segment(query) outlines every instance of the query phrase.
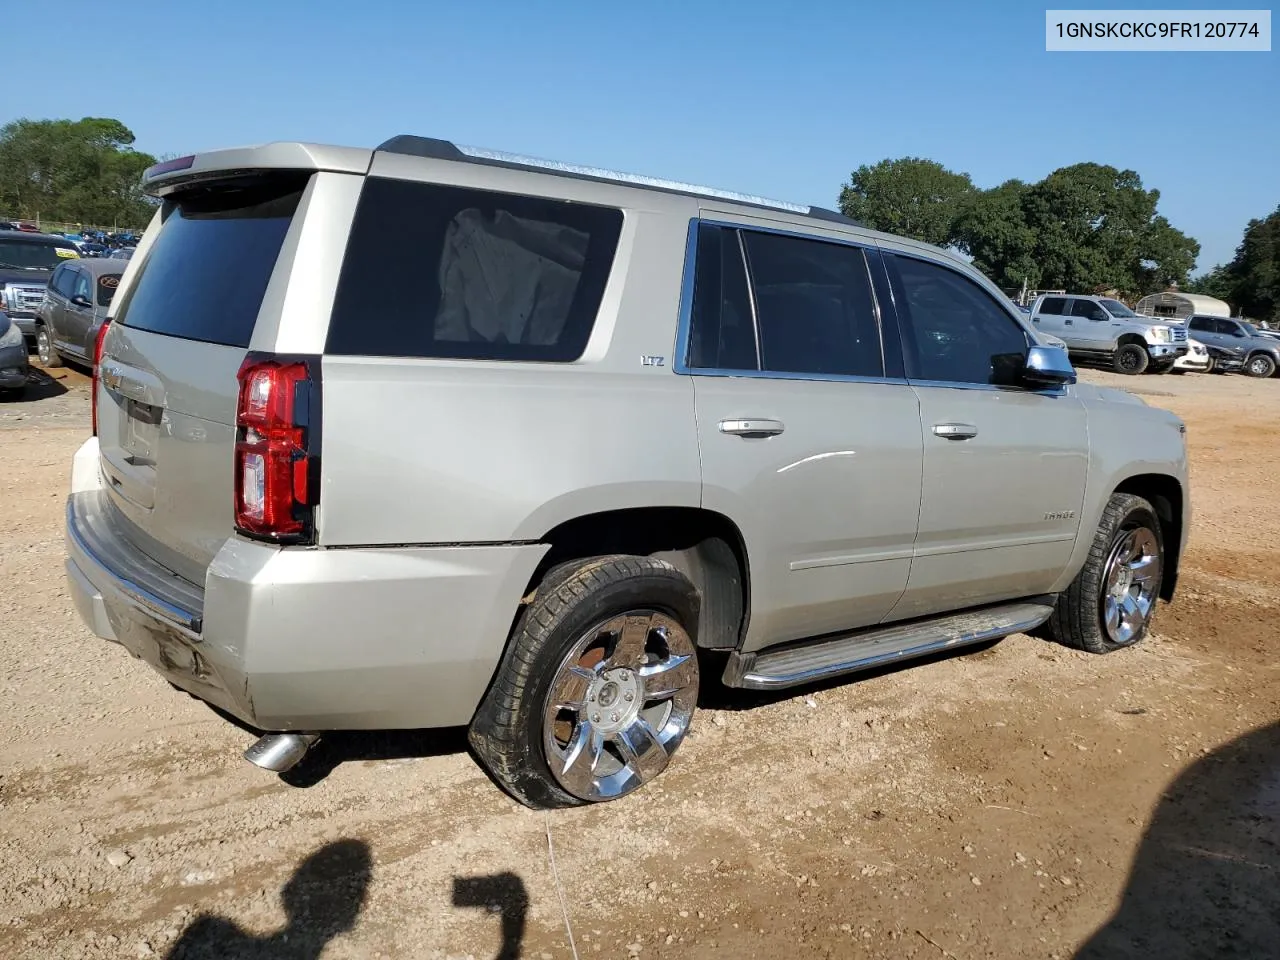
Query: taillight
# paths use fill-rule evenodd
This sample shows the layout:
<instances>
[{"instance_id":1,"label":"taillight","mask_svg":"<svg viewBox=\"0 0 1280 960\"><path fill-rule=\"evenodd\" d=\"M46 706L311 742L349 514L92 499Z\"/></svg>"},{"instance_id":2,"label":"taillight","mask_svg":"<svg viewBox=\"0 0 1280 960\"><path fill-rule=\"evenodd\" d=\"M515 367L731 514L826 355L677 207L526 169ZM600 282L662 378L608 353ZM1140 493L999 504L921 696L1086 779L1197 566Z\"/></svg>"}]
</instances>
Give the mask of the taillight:
<instances>
[{"instance_id":1,"label":"taillight","mask_svg":"<svg viewBox=\"0 0 1280 960\"><path fill-rule=\"evenodd\" d=\"M100 368L105 337L109 329L110 321L104 321L95 337L92 372L91 411L92 435L98 436L98 391L100 375Z\"/></svg>"},{"instance_id":2,"label":"taillight","mask_svg":"<svg viewBox=\"0 0 1280 960\"><path fill-rule=\"evenodd\" d=\"M316 358L289 358L253 353L247 355L238 373L237 437L234 458L235 482L235 523L239 532L255 537L290 543L313 542L313 520L319 492L319 384Z\"/></svg>"}]
</instances>

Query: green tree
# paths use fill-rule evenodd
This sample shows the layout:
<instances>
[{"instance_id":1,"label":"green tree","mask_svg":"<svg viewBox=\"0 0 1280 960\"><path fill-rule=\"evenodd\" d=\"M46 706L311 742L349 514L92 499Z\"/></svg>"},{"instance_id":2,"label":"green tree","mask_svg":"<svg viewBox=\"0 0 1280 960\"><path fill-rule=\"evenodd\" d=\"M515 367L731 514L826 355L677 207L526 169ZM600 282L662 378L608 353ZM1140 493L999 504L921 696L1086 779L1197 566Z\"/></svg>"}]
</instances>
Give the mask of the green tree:
<instances>
[{"instance_id":1,"label":"green tree","mask_svg":"<svg viewBox=\"0 0 1280 960\"><path fill-rule=\"evenodd\" d=\"M1242 314L1259 320L1280 321L1280 205L1267 218L1251 220L1247 226L1241 243L1232 262L1225 268L1233 280L1235 304Z\"/></svg>"},{"instance_id":2,"label":"green tree","mask_svg":"<svg viewBox=\"0 0 1280 960\"><path fill-rule=\"evenodd\" d=\"M974 189L968 174L952 172L934 161L913 157L883 160L873 166L861 165L840 192L839 203L842 213L872 228L913 238L936 245L947 245L953 242L954 225L961 203Z\"/></svg>"},{"instance_id":3,"label":"green tree","mask_svg":"<svg viewBox=\"0 0 1280 960\"><path fill-rule=\"evenodd\" d=\"M954 226L954 243L972 258L974 266L992 279L997 285L1009 290L1020 288L1024 282L1031 288L1041 287L1041 269L1035 258L1036 235L1027 222L1024 207L1029 189L1028 185L1018 180L1011 180L990 190L974 191L963 202Z\"/></svg>"},{"instance_id":4,"label":"green tree","mask_svg":"<svg viewBox=\"0 0 1280 960\"><path fill-rule=\"evenodd\" d=\"M1083 163L1057 170L1031 186L1015 180L973 195L965 201L955 223L954 243L999 285L1007 289L1019 288L1024 281L1031 287L1064 289L1081 292L1112 288L1134 298L1185 282L1199 252L1199 244L1173 227L1166 218L1156 213L1160 192L1144 189L1137 172L1091 163Z\"/></svg>"},{"instance_id":5,"label":"green tree","mask_svg":"<svg viewBox=\"0 0 1280 960\"><path fill-rule=\"evenodd\" d=\"M11 215L77 222L141 226L148 220L155 205L141 193L140 174L156 159L131 147L136 137L121 121L108 118L84 118L80 120L17 120L0 127L0 209Z\"/></svg>"}]
</instances>

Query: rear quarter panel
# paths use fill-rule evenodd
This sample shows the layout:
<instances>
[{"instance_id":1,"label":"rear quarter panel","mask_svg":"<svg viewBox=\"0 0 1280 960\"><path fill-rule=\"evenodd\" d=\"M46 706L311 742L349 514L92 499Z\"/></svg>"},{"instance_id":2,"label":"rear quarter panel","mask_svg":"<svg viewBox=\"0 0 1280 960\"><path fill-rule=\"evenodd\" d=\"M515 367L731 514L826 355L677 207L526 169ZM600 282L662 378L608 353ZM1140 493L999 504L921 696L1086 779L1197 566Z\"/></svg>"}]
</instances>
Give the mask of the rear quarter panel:
<instances>
[{"instance_id":1,"label":"rear quarter panel","mask_svg":"<svg viewBox=\"0 0 1280 960\"><path fill-rule=\"evenodd\" d=\"M701 490L692 383L671 370L688 221L697 211L693 200L647 195L648 208L629 207L615 195L598 199L625 208L618 251L593 332L582 359L571 364L328 356L323 361L324 395L320 540L323 545L495 543L536 540L561 522L597 511L648 506L699 506ZM641 357L663 357L663 366L642 365ZM369 336L377 336L376 318L370 318Z\"/></svg>"}]
</instances>

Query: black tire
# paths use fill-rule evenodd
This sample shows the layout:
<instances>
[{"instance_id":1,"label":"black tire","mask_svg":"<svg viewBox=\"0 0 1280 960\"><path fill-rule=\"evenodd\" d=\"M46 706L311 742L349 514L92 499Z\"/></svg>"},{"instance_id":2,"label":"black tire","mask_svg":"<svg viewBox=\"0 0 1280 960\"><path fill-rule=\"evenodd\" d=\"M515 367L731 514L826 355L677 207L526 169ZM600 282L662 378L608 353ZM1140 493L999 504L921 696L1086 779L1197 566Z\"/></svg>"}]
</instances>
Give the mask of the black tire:
<instances>
[{"instance_id":1,"label":"black tire","mask_svg":"<svg viewBox=\"0 0 1280 960\"><path fill-rule=\"evenodd\" d=\"M1112 495L1104 511L1086 562L1080 572L1067 589L1058 597L1053 614L1046 625L1049 637L1067 646L1097 654L1109 653L1137 644L1145 637L1155 610L1164 566L1164 545L1160 523L1150 503L1143 498L1128 494L1117 493ZM1110 561L1122 541L1139 526L1151 531L1158 551L1159 569L1151 583L1152 595L1150 610L1136 633L1124 642L1117 642L1106 630L1103 613L1104 595Z\"/></svg>"},{"instance_id":2,"label":"black tire","mask_svg":"<svg viewBox=\"0 0 1280 960\"><path fill-rule=\"evenodd\" d=\"M1243 371L1248 376L1261 379L1270 377L1275 374L1277 367L1275 360L1269 355L1265 353L1255 353L1246 360Z\"/></svg>"},{"instance_id":3,"label":"black tire","mask_svg":"<svg viewBox=\"0 0 1280 960\"><path fill-rule=\"evenodd\" d=\"M45 324L40 324L37 328L36 341L37 353L43 366L47 368L59 368L64 366L64 362L61 356L54 347Z\"/></svg>"},{"instance_id":4,"label":"black tire","mask_svg":"<svg viewBox=\"0 0 1280 960\"><path fill-rule=\"evenodd\" d=\"M1166 362L1151 363L1148 368L1147 373L1155 375L1163 375L1172 372L1176 372L1180 373L1183 371L1174 371L1174 361L1164 361Z\"/></svg>"},{"instance_id":5,"label":"black tire","mask_svg":"<svg viewBox=\"0 0 1280 960\"><path fill-rule=\"evenodd\" d=\"M592 558L557 567L550 572L520 616L489 690L469 725L468 739L476 758L493 779L515 799L529 807L543 809L582 805L587 802L563 789L550 769L543 740L543 720L547 699L559 667L582 635L609 618L638 609L656 610L674 619L692 638L701 603L694 585L668 562L642 556L612 555Z\"/></svg>"},{"instance_id":6,"label":"black tire","mask_svg":"<svg viewBox=\"0 0 1280 960\"><path fill-rule=\"evenodd\" d=\"M1114 372L1126 375L1138 375L1145 372L1150 362L1149 355L1144 347L1135 343L1121 344L1114 354L1112 364Z\"/></svg>"}]
</instances>

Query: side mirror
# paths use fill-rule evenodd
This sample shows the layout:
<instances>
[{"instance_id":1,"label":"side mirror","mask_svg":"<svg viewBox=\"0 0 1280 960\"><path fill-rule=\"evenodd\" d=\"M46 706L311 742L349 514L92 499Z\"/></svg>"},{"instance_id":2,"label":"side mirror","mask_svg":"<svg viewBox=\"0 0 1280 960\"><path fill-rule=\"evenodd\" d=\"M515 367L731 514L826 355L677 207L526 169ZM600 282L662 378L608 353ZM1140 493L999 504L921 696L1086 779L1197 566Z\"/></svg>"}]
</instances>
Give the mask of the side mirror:
<instances>
[{"instance_id":1,"label":"side mirror","mask_svg":"<svg viewBox=\"0 0 1280 960\"><path fill-rule=\"evenodd\" d=\"M87 308L92 306L91 301L87 298L83 296L73 296L70 302L79 307Z\"/></svg>"},{"instance_id":2,"label":"side mirror","mask_svg":"<svg viewBox=\"0 0 1280 960\"><path fill-rule=\"evenodd\" d=\"M1028 349L1023 366L1022 377L1024 384L1038 388L1050 388L1076 383L1077 375L1066 351L1059 347L1039 345L1034 345Z\"/></svg>"}]
</instances>

